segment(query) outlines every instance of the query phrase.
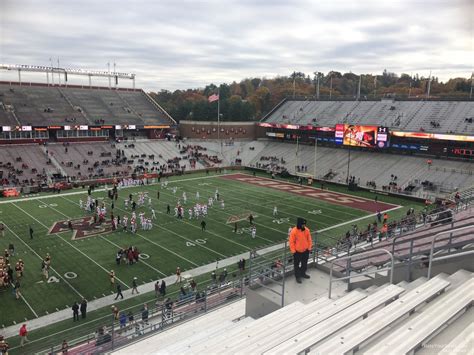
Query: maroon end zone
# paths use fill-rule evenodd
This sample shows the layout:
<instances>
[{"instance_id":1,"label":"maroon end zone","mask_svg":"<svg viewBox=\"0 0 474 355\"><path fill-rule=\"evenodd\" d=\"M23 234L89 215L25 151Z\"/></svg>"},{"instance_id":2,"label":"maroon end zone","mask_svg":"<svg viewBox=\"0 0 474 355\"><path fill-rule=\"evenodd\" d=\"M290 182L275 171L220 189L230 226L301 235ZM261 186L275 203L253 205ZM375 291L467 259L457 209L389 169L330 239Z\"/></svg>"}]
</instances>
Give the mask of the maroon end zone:
<instances>
[{"instance_id":1,"label":"maroon end zone","mask_svg":"<svg viewBox=\"0 0 474 355\"><path fill-rule=\"evenodd\" d=\"M260 177L256 177L245 174L237 173L238 174L233 174L221 176L221 178L238 181L260 186L272 188L285 191L294 194L313 198L327 202L332 204L344 206L374 213L378 211L382 212L388 210L398 207L398 205L380 202L376 202L366 198L337 192L328 191L306 186L301 186L297 184L291 183Z\"/></svg>"},{"instance_id":2,"label":"maroon end zone","mask_svg":"<svg viewBox=\"0 0 474 355\"><path fill-rule=\"evenodd\" d=\"M112 230L112 226L111 221L108 220L101 223L94 223L94 218L91 216L87 216L82 218L76 219L72 219L71 221L73 229L73 233L72 240L77 240L102 234L110 233ZM49 229L49 234L53 234L65 232L70 231L68 224L68 220L61 221L55 222L53 226Z\"/></svg>"}]
</instances>

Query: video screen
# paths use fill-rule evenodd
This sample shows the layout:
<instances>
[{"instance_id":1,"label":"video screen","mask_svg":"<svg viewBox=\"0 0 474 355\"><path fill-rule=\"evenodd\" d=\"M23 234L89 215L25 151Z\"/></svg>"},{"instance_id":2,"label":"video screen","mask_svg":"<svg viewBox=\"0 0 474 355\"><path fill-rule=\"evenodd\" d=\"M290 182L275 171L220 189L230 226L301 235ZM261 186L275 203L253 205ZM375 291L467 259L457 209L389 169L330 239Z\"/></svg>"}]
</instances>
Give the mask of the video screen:
<instances>
[{"instance_id":1,"label":"video screen","mask_svg":"<svg viewBox=\"0 0 474 355\"><path fill-rule=\"evenodd\" d=\"M346 124L338 124L336 127L336 134L335 136L337 144L342 144L350 146L364 147L369 148L384 148L388 146L388 142L389 132L387 127L354 125Z\"/></svg>"},{"instance_id":2,"label":"video screen","mask_svg":"<svg viewBox=\"0 0 474 355\"><path fill-rule=\"evenodd\" d=\"M343 144L345 145L363 147L371 147L371 148L376 146L376 141L377 127L375 126L344 125Z\"/></svg>"}]
</instances>

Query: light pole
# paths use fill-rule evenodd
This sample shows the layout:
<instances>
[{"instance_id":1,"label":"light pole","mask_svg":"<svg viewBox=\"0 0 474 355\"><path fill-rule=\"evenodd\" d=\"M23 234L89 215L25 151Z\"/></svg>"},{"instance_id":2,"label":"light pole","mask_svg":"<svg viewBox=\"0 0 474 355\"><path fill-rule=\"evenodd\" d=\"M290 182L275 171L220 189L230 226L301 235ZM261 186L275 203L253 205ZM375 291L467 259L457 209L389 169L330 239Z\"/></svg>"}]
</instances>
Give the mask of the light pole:
<instances>
[{"instance_id":1,"label":"light pole","mask_svg":"<svg viewBox=\"0 0 474 355\"><path fill-rule=\"evenodd\" d=\"M314 168L313 179L316 179L316 171L317 153L317 130L315 130L315 140L314 157ZM318 126L313 125L313 128L315 128Z\"/></svg>"},{"instance_id":2,"label":"light pole","mask_svg":"<svg viewBox=\"0 0 474 355\"><path fill-rule=\"evenodd\" d=\"M314 74L316 78L316 97L318 101L320 97L320 74L323 74L318 71L317 70Z\"/></svg>"},{"instance_id":3,"label":"light pole","mask_svg":"<svg viewBox=\"0 0 474 355\"><path fill-rule=\"evenodd\" d=\"M331 101L332 98L332 85L333 81L332 81L333 79L331 74L330 81L330 88L329 97Z\"/></svg>"},{"instance_id":4,"label":"light pole","mask_svg":"<svg viewBox=\"0 0 474 355\"><path fill-rule=\"evenodd\" d=\"M352 138L352 134L349 134L349 138L348 153L347 169L346 182L349 187L349 180L350 168L351 150Z\"/></svg>"}]
</instances>

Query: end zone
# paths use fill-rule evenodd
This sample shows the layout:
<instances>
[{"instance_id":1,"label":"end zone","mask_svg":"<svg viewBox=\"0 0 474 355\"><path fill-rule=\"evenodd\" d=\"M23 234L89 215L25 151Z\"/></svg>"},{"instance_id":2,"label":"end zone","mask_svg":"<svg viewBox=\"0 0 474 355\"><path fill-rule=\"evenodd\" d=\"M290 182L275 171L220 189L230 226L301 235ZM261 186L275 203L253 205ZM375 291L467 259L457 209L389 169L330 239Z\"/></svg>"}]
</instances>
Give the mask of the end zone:
<instances>
[{"instance_id":1,"label":"end zone","mask_svg":"<svg viewBox=\"0 0 474 355\"><path fill-rule=\"evenodd\" d=\"M343 193L324 190L308 186L301 186L297 184L272 179L263 177L256 177L240 173L232 174L220 176L219 178L243 182L254 185L271 188L288 192L294 194L321 200L331 204L344 206L361 210L368 212L374 213L379 211L382 212L401 207L398 205L375 201L363 197L355 196Z\"/></svg>"}]
</instances>

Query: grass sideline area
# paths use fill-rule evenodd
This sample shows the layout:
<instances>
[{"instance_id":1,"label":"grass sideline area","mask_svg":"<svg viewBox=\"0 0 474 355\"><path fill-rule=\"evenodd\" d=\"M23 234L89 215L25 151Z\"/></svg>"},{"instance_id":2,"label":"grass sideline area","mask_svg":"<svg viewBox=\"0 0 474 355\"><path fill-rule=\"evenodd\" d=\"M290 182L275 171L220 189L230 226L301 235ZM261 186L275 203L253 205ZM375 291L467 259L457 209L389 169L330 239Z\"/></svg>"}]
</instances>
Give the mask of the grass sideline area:
<instances>
[{"instance_id":1,"label":"grass sideline area","mask_svg":"<svg viewBox=\"0 0 474 355\"><path fill-rule=\"evenodd\" d=\"M21 282L21 288L24 299L16 300L9 290L0 291L0 326L10 326L15 322L19 325L26 320L69 307L82 296L91 301L116 291L109 283L108 272L113 268L124 290L130 288L133 277L137 277L140 284L154 281L173 274L178 266L184 271L251 250L276 244L286 239L288 228L294 224L297 217L307 218L309 229L327 229L320 237L342 237L354 219L362 228L375 219L366 211L333 204L313 198L300 196L266 187L251 185L222 178L216 173L207 174L201 173L169 178L167 188L163 188L158 184L121 189L114 210L115 215L130 215L130 207L125 211L124 201L131 193L135 198L139 192L147 192L153 201L150 207L146 200L144 207L137 208L137 213L143 211L149 216L151 207L155 209L157 217L151 231L138 230L136 234L119 230L73 241L71 231L53 234L47 234L55 222L85 217L91 214L79 208L79 199L85 201L87 193L84 189L73 190L55 195L39 195L0 203L0 220L7 225L6 236L0 239L0 248L6 249L10 243L14 243L16 253L10 262L13 266L20 257L25 263L25 272ZM87 323L91 327L69 321L64 321L30 332L30 340L39 339L64 330L64 338L72 339L91 331L95 324L104 324L110 315L110 307L88 313ZM215 194L216 188L225 203L224 209L218 201L210 208L206 219L206 232L201 231L201 218L188 220L188 206L196 204L196 191L200 193L199 203L204 203ZM115 258L117 249L131 245L135 246L148 257L133 265L116 265ZM398 218L405 214L408 208L422 209L423 204L413 201L379 194L378 201L404 206L389 213L391 218ZM234 225L226 222L233 216L238 216L250 212L254 215L257 231L255 240L251 238L248 221L238 222L238 233L234 233ZM183 191L187 194L184 220L179 220L166 212L167 204L173 209L178 199L182 199ZM120 302L122 309L138 307L155 296L150 294L142 294ZM50 276L55 276L60 282L45 282L41 272L41 262L48 252L52 257ZM97 190L92 196L106 203L110 214L110 202L106 192ZM367 191L356 191L349 194L373 200L375 195ZM350 193L341 186L329 185L329 191ZM203 284L209 280L209 275L203 275L197 282ZM18 343L15 337L8 340L13 348ZM34 231L34 238L30 239L28 231L30 225ZM278 207L278 216L273 216L274 205ZM269 177L258 172L257 176ZM59 336L55 341L62 341Z\"/></svg>"}]
</instances>

